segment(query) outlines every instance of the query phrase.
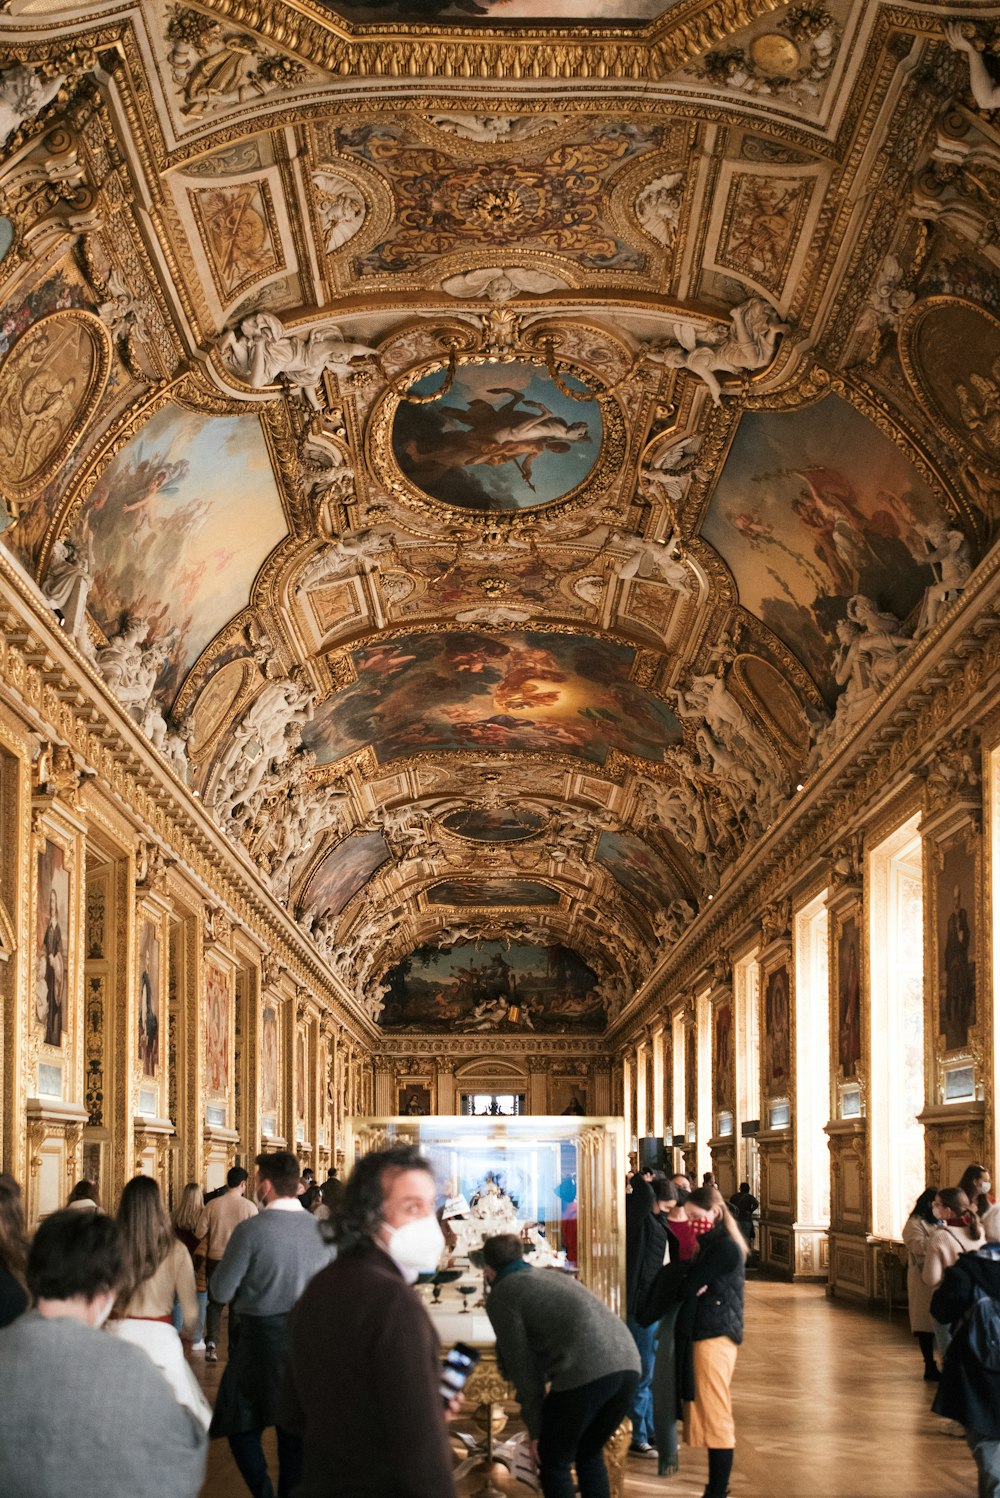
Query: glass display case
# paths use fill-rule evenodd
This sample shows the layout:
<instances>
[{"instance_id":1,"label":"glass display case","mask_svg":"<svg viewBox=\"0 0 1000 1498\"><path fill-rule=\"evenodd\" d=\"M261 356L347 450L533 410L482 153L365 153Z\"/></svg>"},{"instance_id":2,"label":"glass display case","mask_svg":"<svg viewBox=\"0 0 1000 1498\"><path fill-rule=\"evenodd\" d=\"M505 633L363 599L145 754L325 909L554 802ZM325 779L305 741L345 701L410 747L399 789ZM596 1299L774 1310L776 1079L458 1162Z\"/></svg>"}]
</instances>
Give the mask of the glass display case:
<instances>
[{"instance_id":1,"label":"glass display case","mask_svg":"<svg viewBox=\"0 0 1000 1498\"><path fill-rule=\"evenodd\" d=\"M481 1247L486 1236L512 1231L521 1237L529 1264L575 1275L620 1315L624 1308L624 1183L627 1164L622 1120L614 1118L569 1116L402 1117L348 1119L347 1160L349 1164L370 1151L398 1143L416 1144L432 1165L437 1182L439 1211L448 1245L436 1275L419 1288L443 1341L490 1345L494 1338L484 1305Z\"/></svg>"}]
</instances>

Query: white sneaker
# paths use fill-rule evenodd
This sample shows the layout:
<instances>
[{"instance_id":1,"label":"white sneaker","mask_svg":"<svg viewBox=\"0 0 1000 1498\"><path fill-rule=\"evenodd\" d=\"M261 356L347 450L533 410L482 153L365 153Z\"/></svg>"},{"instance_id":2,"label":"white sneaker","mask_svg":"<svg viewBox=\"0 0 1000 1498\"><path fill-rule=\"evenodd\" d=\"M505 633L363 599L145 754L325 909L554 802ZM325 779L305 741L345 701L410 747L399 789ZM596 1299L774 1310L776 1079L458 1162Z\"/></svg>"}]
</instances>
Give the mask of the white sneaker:
<instances>
[{"instance_id":1,"label":"white sneaker","mask_svg":"<svg viewBox=\"0 0 1000 1498\"><path fill-rule=\"evenodd\" d=\"M199 1352L206 1352L206 1344L204 1340L200 1340L192 1344L191 1349L192 1353Z\"/></svg>"}]
</instances>

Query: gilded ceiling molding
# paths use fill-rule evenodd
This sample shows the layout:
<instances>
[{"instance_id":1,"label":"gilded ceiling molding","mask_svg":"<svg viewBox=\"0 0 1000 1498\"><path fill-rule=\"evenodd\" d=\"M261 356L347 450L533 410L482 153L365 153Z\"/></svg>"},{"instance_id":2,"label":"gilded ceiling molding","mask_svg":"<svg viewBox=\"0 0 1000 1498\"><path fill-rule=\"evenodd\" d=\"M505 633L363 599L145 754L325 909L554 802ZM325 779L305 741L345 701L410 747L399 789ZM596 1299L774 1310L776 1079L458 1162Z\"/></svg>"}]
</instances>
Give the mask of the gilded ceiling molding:
<instances>
[{"instance_id":1,"label":"gilded ceiling molding","mask_svg":"<svg viewBox=\"0 0 1000 1498\"><path fill-rule=\"evenodd\" d=\"M828 763L816 774L785 822L762 839L715 897L712 907L647 981L638 1004L615 1022L613 1044L632 1035L661 1011L665 1000L689 983L720 944L732 945L761 906L784 895L802 877L802 870L842 840L846 829L864 819L866 808L884 801L901 775L914 773L952 723L962 716L971 726L993 705L989 690L1000 674L1000 553L994 552L982 565L963 596L963 609L942 636L935 632L918 643L890 689L841 743ZM913 788L903 785L894 793L905 800Z\"/></svg>"},{"instance_id":2,"label":"gilded ceiling molding","mask_svg":"<svg viewBox=\"0 0 1000 1498\"><path fill-rule=\"evenodd\" d=\"M267 894L257 879L248 880L242 863L201 806L175 787L158 758L97 677L72 648L0 549L0 679L77 758L80 763L94 770L151 834L176 857L206 896L211 892L260 943L280 951L291 972L321 993L326 1004L349 1015L370 1043L376 1031L357 1015L285 910Z\"/></svg>"},{"instance_id":3,"label":"gilded ceiling molding","mask_svg":"<svg viewBox=\"0 0 1000 1498\"><path fill-rule=\"evenodd\" d=\"M780 8L784 0L686 0L660 20L634 32L613 34L580 24L554 36L552 27L526 26L515 41L484 26L409 24L402 38L383 25L359 27L302 0L290 0L279 8L269 0L203 0L205 8L264 36L274 44L334 74L401 79L448 76L514 80L540 78L663 79L688 60L759 17Z\"/></svg>"}]
</instances>

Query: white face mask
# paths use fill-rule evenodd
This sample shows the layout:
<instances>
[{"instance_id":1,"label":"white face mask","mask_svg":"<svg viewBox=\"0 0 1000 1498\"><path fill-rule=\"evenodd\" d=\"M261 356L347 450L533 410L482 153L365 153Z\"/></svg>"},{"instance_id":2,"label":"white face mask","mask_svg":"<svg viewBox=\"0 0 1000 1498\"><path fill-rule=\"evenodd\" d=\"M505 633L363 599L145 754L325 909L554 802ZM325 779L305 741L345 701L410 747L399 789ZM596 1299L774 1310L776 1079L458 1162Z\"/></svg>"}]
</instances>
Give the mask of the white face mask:
<instances>
[{"instance_id":1,"label":"white face mask","mask_svg":"<svg viewBox=\"0 0 1000 1498\"><path fill-rule=\"evenodd\" d=\"M409 1283L414 1283L421 1273L433 1273L437 1268L446 1243L436 1216L429 1215L408 1222L397 1228L384 1224L386 1230L390 1236L386 1248Z\"/></svg>"}]
</instances>

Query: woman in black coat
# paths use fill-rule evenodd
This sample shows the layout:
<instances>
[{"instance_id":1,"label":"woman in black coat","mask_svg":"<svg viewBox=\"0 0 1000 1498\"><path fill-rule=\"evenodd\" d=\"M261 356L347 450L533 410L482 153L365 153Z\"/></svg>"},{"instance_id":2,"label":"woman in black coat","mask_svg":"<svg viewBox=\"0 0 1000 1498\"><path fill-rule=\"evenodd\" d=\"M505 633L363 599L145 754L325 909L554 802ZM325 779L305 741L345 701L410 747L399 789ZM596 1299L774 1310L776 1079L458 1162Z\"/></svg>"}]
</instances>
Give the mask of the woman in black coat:
<instances>
[{"instance_id":1,"label":"woman in black coat","mask_svg":"<svg viewBox=\"0 0 1000 1498\"><path fill-rule=\"evenodd\" d=\"M683 1409L686 1444L709 1448L709 1481L702 1498L727 1498L735 1438L730 1391L737 1350L742 1341L746 1242L718 1190L709 1186L691 1193L683 1209L699 1236L695 1258L666 1265L653 1288L646 1314L662 1315L675 1303L678 1307L675 1334L678 1390Z\"/></svg>"},{"instance_id":2,"label":"woman in black coat","mask_svg":"<svg viewBox=\"0 0 1000 1498\"><path fill-rule=\"evenodd\" d=\"M937 1321L951 1326L952 1336L944 1360L938 1392L932 1406L935 1413L962 1423L979 1472L979 1498L997 1498L1000 1493L1000 1373L988 1370L970 1349L968 1313L977 1301L977 1291L990 1297L1000 1311L1000 1206L991 1206L984 1215L985 1247L964 1254L946 1271L931 1300L931 1312Z\"/></svg>"}]
</instances>

